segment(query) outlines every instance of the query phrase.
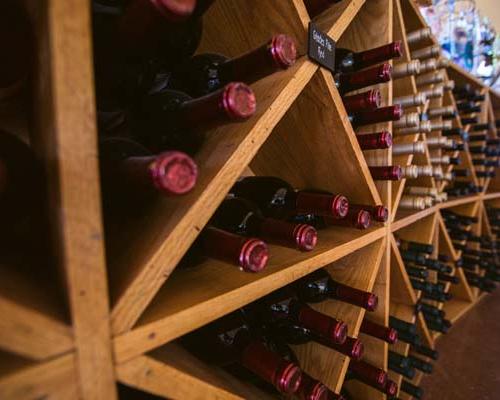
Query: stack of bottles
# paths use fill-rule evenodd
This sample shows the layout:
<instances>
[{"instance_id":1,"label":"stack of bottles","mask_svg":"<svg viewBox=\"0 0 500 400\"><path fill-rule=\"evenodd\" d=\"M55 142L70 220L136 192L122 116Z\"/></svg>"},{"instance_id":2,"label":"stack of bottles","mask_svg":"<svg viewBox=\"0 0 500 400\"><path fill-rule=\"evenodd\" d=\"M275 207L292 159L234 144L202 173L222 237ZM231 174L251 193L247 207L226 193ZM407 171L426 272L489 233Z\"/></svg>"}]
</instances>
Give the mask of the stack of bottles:
<instances>
[{"instance_id":1,"label":"stack of bottles","mask_svg":"<svg viewBox=\"0 0 500 400\"><path fill-rule=\"evenodd\" d=\"M476 287L485 292L492 292L496 287L496 283L500 278L499 271L500 265L497 248L496 239L485 235L478 235L474 233L475 227L479 220L477 217L466 216L450 210L444 209L442 214L448 232L452 240L455 249L461 251L461 258L456 262L456 266L462 268L469 285ZM492 217L496 216L491 211Z\"/></svg>"},{"instance_id":2,"label":"stack of bottles","mask_svg":"<svg viewBox=\"0 0 500 400\"><path fill-rule=\"evenodd\" d=\"M260 272L266 267L269 256L268 243L293 248L299 251L312 251L317 243L319 230L329 227L349 227L357 229L367 229L373 221L386 222L388 217L388 209L383 205L375 206L350 203L345 196L321 190L306 189L298 190L280 178L267 176L248 176L242 178L234 184L225 200L221 204L180 263L180 267L197 265L205 258L214 258L233 264L246 272Z\"/></svg>"},{"instance_id":3,"label":"stack of bottles","mask_svg":"<svg viewBox=\"0 0 500 400\"><path fill-rule=\"evenodd\" d=\"M180 343L196 356L208 363L220 366L239 379L246 381L271 394L293 395L299 400L323 400L344 399L342 395L333 393L327 386L303 370L293 348L300 345L315 343L346 356L351 359L346 379L354 379L371 386L392 397L397 393L397 384L387 379L386 372L362 360L364 347L362 342L358 339L347 335L348 327L344 322L323 313L314 310L309 304L322 302L328 299L344 302L371 312L377 308L378 299L376 295L348 286L336 281L324 270L318 270L286 287L278 290L181 338ZM397 342L397 334L394 329L365 320L360 328L361 332L391 344Z\"/></svg>"},{"instance_id":4,"label":"stack of bottles","mask_svg":"<svg viewBox=\"0 0 500 400\"><path fill-rule=\"evenodd\" d=\"M397 242L405 268L410 278L410 283L415 290L420 291L420 301L431 301L443 303L451 299L451 294L446 289L446 282L458 283L455 277L451 275L453 268L448 264L450 261L444 254L433 258L434 246L430 244L408 241L397 237ZM428 315L424 314L429 324L430 329L445 333L449 327L447 322L443 320L428 320Z\"/></svg>"},{"instance_id":5,"label":"stack of bottles","mask_svg":"<svg viewBox=\"0 0 500 400\"><path fill-rule=\"evenodd\" d=\"M405 393L414 398L419 399L423 397L424 393L423 389L409 382L415 378L417 371L427 374L432 374L434 367L431 360L436 361L438 358L438 352L421 344L423 343L417 332L417 328L416 324L391 316L389 317L389 326L397 331L399 340L411 345L407 356L394 351L389 351L389 359L388 366L391 371L403 377L400 387L400 391ZM416 312L423 310L418 305Z\"/></svg>"}]
</instances>

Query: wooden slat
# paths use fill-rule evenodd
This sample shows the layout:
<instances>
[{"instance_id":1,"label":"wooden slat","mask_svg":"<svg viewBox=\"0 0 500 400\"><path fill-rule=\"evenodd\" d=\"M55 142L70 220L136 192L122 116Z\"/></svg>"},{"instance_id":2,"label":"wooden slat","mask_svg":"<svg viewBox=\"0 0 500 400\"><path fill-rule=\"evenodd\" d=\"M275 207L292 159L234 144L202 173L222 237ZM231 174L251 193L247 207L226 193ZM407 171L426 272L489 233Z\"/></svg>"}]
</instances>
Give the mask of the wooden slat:
<instances>
[{"instance_id":1,"label":"wooden slat","mask_svg":"<svg viewBox=\"0 0 500 400\"><path fill-rule=\"evenodd\" d=\"M37 72L34 83L35 119L32 131L32 144L37 154L45 163L48 181L49 209L54 250L58 265L63 273L68 295L76 350L76 361L79 374L80 396L87 399L107 398L112 399L116 397L112 365L108 311L108 297L101 216L97 155L91 44L90 4L84 0L73 2L58 0L31 1L25 0L35 25L37 46L36 68Z\"/></svg>"}]
</instances>

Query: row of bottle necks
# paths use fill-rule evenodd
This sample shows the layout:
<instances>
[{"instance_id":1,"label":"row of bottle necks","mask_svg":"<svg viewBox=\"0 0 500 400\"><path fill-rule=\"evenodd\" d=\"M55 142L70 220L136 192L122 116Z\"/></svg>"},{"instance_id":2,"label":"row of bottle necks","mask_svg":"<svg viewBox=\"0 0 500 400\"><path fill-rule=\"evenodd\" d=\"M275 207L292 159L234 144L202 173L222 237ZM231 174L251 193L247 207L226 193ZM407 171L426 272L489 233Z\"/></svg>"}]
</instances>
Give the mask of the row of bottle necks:
<instances>
[{"instance_id":1,"label":"row of bottle necks","mask_svg":"<svg viewBox=\"0 0 500 400\"><path fill-rule=\"evenodd\" d=\"M276 35L261 47L234 59L212 54L198 55L189 59L178 70L170 68L165 60L155 66L154 76L155 88L140 96L134 96L134 101L123 105L110 105L109 95L121 101L128 98L115 86L116 81L129 87L130 64L137 59L127 57L115 48L111 52L110 40L120 28L120 21L144 12L139 5L124 7L96 0L94 4L97 96L99 113L99 128L108 148L112 142L118 147L113 153L126 153L126 158L132 158L151 152L168 151L148 160L157 165L162 165L164 178L159 186L172 186L162 193L170 195L184 194L194 187L197 174L197 166L191 157L203 144L202 132L212 127L246 120L256 112L256 99L252 89L243 83L232 81L238 76L250 83L277 71L291 67L297 58L294 40L286 35ZM397 42L362 52L356 52L338 48L336 81L342 93L391 79L391 66L386 63L375 67L371 66L385 60L402 56L401 43ZM422 120L428 118L414 113L402 117L402 105L409 106L408 99L398 99L402 104L380 108L380 92L376 89L343 98L354 127L386 121L393 121L398 134L405 134L428 126L432 130L445 128L445 134L454 135L456 130L447 128L447 121L435 124ZM453 180L453 173L440 171L438 164L434 169L406 166L370 167L373 178L379 180L393 180L430 175L440 179ZM397 66L395 76L399 77L420 72L429 72L433 65L446 65L443 60L428 60L420 67L419 60L438 55L433 47L413 52L414 62ZM362 150L388 148L392 143L392 136L388 131L357 136ZM442 146L446 150L458 150L462 144L429 138L429 146ZM399 144L393 148L397 155L421 151L424 146ZM203 82L205 90L197 92L188 88L187 82ZM434 157L433 163L459 162L457 157ZM195 14L197 21L212 2L200 2L201 8ZM441 109L432 109L428 114L432 117L448 115ZM107 69L112 67L111 76L99 73L101 63ZM100 62L99 49L103 45L104 62ZM120 143L120 140L137 141L137 145ZM416 80L422 84L430 84L423 76ZM172 20L158 22L171 28ZM143 76L139 79L133 72L133 81L144 81ZM99 90L100 80L106 86L106 90ZM176 78L176 74L187 75L186 79ZM413 37L422 37L422 33L414 32ZM465 88L457 88L455 92L461 94ZM485 174L494 174L493 170L481 172ZM488 146L497 146L489 139ZM420 92L420 99L427 96ZM168 177L174 182L166 182ZM472 147L471 151L481 150Z\"/></svg>"},{"instance_id":2,"label":"row of bottle necks","mask_svg":"<svg viewBox=\"0 0 500 400\"><path fill-rule=\"evenodd\" d=\"M291 347L314 343L350 358L346 380L355 379L393 398L398 390L397 384L388 378L387 372L363 360L364 346L362 340L347 335L348 328L345 323L329 315L316 311L310 304L333 300L364 308L369 312L375 311L378 303L377 295L342 284L334 280L326 270L317 270L311 274L252 303L181 338L179 343L205 362L225 367L238 378L251 382L261 389L274 393L278 392L295 395L298 399L309 400L339 399L343 397L330 391L326 385L301 370L300 362ZM400 340L411 345L415 354L405 357L394 352L390 353L389 368L399 374L405 368L405 376L411 379L417 369L427 373L432 372L432 365L426 358L437 358L436 352L422 345L415 325L391 316L388 327L372 321L368 315L360 326L360 333L373 337L382 342L393 344ZM417 305L416 312L433 307L422 302ZM403 246L420 245L417 243L400 241ZM412 393L413 387L404 385L402 390Z\"/></svg>"}]
</instances>

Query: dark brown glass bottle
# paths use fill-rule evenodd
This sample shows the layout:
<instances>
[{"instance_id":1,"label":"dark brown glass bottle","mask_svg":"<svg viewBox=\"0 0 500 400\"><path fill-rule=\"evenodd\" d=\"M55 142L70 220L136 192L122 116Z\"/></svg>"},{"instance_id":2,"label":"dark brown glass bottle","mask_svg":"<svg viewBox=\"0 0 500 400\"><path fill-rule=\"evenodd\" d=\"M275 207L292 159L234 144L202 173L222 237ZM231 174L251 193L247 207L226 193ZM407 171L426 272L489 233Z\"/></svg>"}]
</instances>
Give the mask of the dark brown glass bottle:
<instances>
[{"instance_id":1,"label":"dark brown glass bottle","mask_svg":"<svg viewBox=\"0 0 500 400\"><path fill-rule=\"evenodd\" d=\"M296 224L273 218L264 217L256 205L249 201L242 198L233 197L225 200L220 206L212 218L210 223L215 226L228 231L246 236L251 236L258 237L265 240L270 243L275 243L305 251L313 250L317 242L317 234L316 230L313 226L305 224Z\"/></svg>"},{"instance_id":2,"label":"dark brown glass bottle","mask_svg":"<svg viewBox=\"0 0 500 400\"><path fill-rule=\"evenodd\" d=\"M342 195L310 190L296 190L288 182L276 177L254 176L244 178L239 181L231 188L230 193L236 196L250 200L258 206L265 216L273 217L281 219L285 219L298 214L312 214L322 216L330 216L336 218L343 218L347 214L349 206L348 200Z\"/></svg>"},{"instance_id":3,"label":"dark brown glass bottle","mask_svg":"<svg viewBox=\"0 0 500 400\"><path fill-rule=\"evenodd\" d=\"M360 134L356 136L359 144L362 150L367 150L386 149L391 147L393 143L391 132L385 131L375 133L367 134Z\"/></svg>"},{"instance_id":4,"label":"dark brown glass bottle","mask_svg":"<svg viewBox=\"0 0 500 400\"><path fill-rule=\"evenodd\" d=\"M212 258L226 262L239 267L242 271L255 273L261 271L266 267L269 256L268 247L264 241L256 238L250 238L239 235L213 227L209 226L203 230L179 264L182 267L188 267L195 266L207 258Z\"/></svg>"},{"instance_id":5,"label":"dark brown glass bottle","mask_svg":"<svg viewBox=\"0 0 500 400\"><path fill-rule=\"evenodd\" d=\"M324 270L318 270L298 281L296 285L298 295L300 299L306 302L320 302L330 298L358 306L364 308L369 311L374 311L378 303L378 298L375 294L363 291L343 284L333 280L329 274Z\"/></svg>"},{"instance_id":6,"label":"dark brown glass bottle","mask_svg":"<svg viewBox=\"0 0 500 400\"><path fill-rule=\"evenodd\" d=\"M369 205L355 204L350 204L350 210L356 211L360 210L364 210L370 213L372 219L378 222L385 222L388 220L389 214L387 207L380 205L373 206Z\"/></svg>"},{"instance_id":7,"label":"dark brown glass bottle","mask_svg":"<svg viewBox=\"0 0 500 400\"><path fill-rule=\"evenodd\" d=\"M378 47L363 51L355 52L348 49L340 48L335 48L335 66L337 71L347 72L358 71L371 66L390 60L394 58L398 58L402 56L402 41L397 41Z\"/></svg>"},{"instance_id":8,"label":"dark brown glass bottle","mask_svg":"<svg viewBox=\"0 0 500 400\"><path fill-rule=\"evenodd\" d=\"M372 110L367 110L354 113L349 115L349 118L354 128L361 126L385 122L396 121L400 119L403 114L403 108L398 104L391 106L385 107Z\"/></svg>"},{"instance_id":9,"label":"dark brown glass bottle","mask_svg":"<svg viewBox=\"0 0 500 400\"><path fill-rule=\"evenodd\" d=\"M340 72L335 75L335 82L341 94L349 92L369 86L387 82L391 80L391 76L392 68L390 64L384 62L384 64L367 69L367 70L351 72Z\"/></svg>"},{"instance_id":10,"label":"dark brown glass bottle","mask_svg":"<svg viewBox=\"0 0 500 400\"><path fill-rule=\"evenodd\" d=\"M273 35L270 40L261 46L247 53L232 59L219 54L198 54L175 68L169 80L169 88L182 91L194 97L202 96L219 89L230 82L241 81L250 84L276 72L290 67L296 62L297 54L295 42L290 36L283 34Z\"/></svg>"},{"instance_id":11,"label":"dark brown glass bottle","mask_svg":"<svg viewBox=\"0 0 500 400\"><path fill-rule=\"evenodd\" d=\"M299 366L293 362L286 360L276 353L267 348L263 341L252 331L239 311L230 314L187 336L182 339L184 345L197 356L212 364L229 367L236 364L242 366L264 381L274 386L278 392L286 394L294 394L300 386L302 372Z\"/></svg>"},{"instance_id":12,"label":"dark brown glass bottle","mask_svg":"<svg viewBox=\"0 0 500 400\"><path fill-rule=\"evenodd\" d=\"M365 318L362 323L360 328L360 332L364 333L384 341L390 344L393 344L397 342L398 335L397 331L393 328L378 324L371 321Z\"/></svg>"},{"instance_id":13,"label":"dark brown glass bottle","mask_svg":"<svg viewBox=\"0 0 500 400\"><path fill-rule=\"evenodd\" d=\"M357 379L366 384L378 390L383 391L385 390L387 379L387 373L381 369L378 368L366 362L361 360L357 361L351 360L349 367L349 377Z\"/></svg>"},{"instance_id":14,"label":"dark brown glass bottle","mask_svg":"<svg viewBox=\"0 0 500 400\"><path fill-rule=\"evenodd\" d=\"M372 166L374 167L369 167L373 180L399 180L402 178L403 174L402 170L400 166Z\"/></svg>"},{"instance_id":15,"label":"dark brown glass bottle","mask_svg":"<svg viewBox=\"0 0 500 400\"><path fill-rule=\"evenodd\" d=\"M251 117L256 112L256 100L253 91L246 84L233 82L228 84L220 90L203 97L194 99L183 93L174 91L166 91L149 96L144 101L139 110L132 116L131 131L134 138L154 151L160 151L166 148L175 148L193 154L201 147L203 140L203 132L211 128L230 123L243 121Z\"/></svg>"}]
</instances>

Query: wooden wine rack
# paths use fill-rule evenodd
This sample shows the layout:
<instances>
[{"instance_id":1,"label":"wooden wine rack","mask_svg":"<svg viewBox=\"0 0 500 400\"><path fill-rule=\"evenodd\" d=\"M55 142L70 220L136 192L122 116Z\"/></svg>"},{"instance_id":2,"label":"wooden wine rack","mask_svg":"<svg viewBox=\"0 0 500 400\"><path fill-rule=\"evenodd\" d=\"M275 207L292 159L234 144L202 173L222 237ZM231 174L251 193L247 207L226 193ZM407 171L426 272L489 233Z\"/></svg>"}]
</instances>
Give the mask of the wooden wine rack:
<instances>
[{"instance_id":1,"label":"wooden wine rack","mask_svg":"<svg viewBox=\"0 0 500 400\"><path fill-rule=\"evenodd\" d=\"M0 126L22 135L28 132L37 155L44 161L48 180L50 227L56 271L41 282L4 265L0 270L0 399L117 399L116 381L170 399L267 399L271 396L203 363L176 345L174 340L319 268L326 267L336 280L379 294L379 308L366 317L387 325L389 314L416 323L426 344L432 348L438 336L429 331L422 316L413 310L420 293L412 289L393 235L434 244L437 252L459 258L446 231L440 212L445 207L479 217L478 232L492 234L484 204L500 205L500 176L492 180L470 176L471 181L484 186L484 193L450 200L419 212L409 212L398 208L405 184L441 188L446 184L424 177L411 182L373 182L367 165L429 164L430 150L423 155L392 157L391 150L361 151L330 73L309 61L305 55L309 17L302 0L217 0L205 17L201 49L236 56L262 43L273 33L282 32L296 37L300 58L294 67L252 85L258 100L258 114L246 122L223 127L211 134L196 159L201 171L195 191L179 199L163 199L152 206L147 220L125 222L120 234L104 238L101 214L93 85L90 0L24 0L36 31L36 51L33 107L0 109ZM337 227L321 231L318 247L308 254L272 245L268 269L256 275L246 274L224 263L211 260L190 270L173 270L238 177L243 174L276 175L299 187L318 187L345 194L353 203L386 204L392 212L389 222L363 231ZM401 63L411 59L405 33L426 26L412 0L342 0L316 18L315 23L343 47L361 50L401 39L406 51ZM350 359L316 344L295 347L303 369L338 392L342 386ZM456 321L484 296L469 286L460 268L456 271L461 283L450 288L455 297L443 306L449 319ZM470 83L488 97L479 116L482 123L500 118L500 96L453 64L446 74L458 84ZM349 334L357 337L365 310L331 300L313 307L349 323ZM388 345L361 334L367 361L387 370ZM393 97L417 93L413 76L380 86L385 104L391 103ZM350 381L345 383L357 399L380 399L384 396L367 386ZM474 171L467 147L460 155L464 166ZM453 96L448 92L436 105L456 105ZM396 143L416 141L422 135L395 137ZM410 347L400 342L392 350L407 354ZM28 124L25 108L34 108ZM454 127L462 127L458 118L453 121ZM417 46L435 44L432 39ZM390 373L399 384L402 377ZM375 127L391 129L389 123Z\"/></svg>"}]
</instances>

